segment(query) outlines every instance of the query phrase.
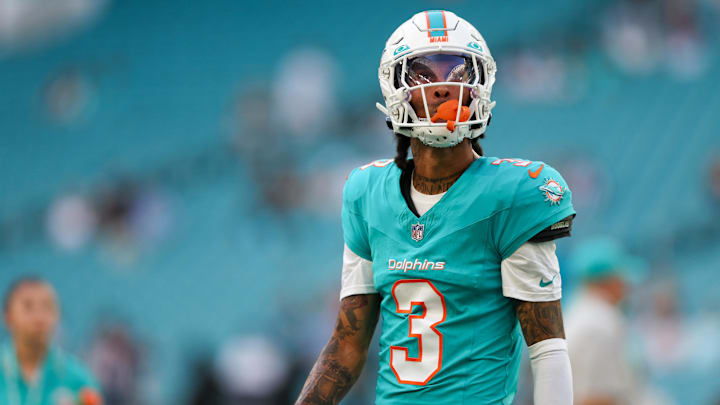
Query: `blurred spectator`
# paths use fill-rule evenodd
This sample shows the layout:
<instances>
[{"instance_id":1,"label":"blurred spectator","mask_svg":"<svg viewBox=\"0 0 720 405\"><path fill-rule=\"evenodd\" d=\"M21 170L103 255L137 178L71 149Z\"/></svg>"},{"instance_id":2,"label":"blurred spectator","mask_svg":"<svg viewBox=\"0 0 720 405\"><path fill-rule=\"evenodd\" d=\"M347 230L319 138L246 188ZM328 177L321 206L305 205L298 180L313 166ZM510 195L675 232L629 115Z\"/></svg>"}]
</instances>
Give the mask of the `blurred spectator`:
<instances>
[{"instance_id":1,"label":"blurred spectator","mask_svg":"<svg viewBox=\"0 0 720 405\"><path fill-rule=\"evenodd\" d=\"M97 224L97 219L95 211L89 202L83 196L77 195L65 195L52 202L47 217L47 228L52 241L60 248L66 250L75 250L81 248L93 237Z\"/></svg>"},{"instance_id":2,"label":"blurred spectator","mask_svg":"<svg viewBox=\"0 0 720 405\"><path fill-rule=\"evenodd\" d=\"M134 405L139 403L138 394L138 386L141 362L141 354L140 350L127 329L121 324L102 326L91 346L89 356L89 363L98 379L105 397L107 405Z\"/></svg>"},{"instance_id":3,"label":"blurred spectator","mask_svg":"<svg viewBox=\"0 0 720 405\"><path fill-rule=\"evenodd\" d=\"M622 69L630 73L639 74L650 72L658 66L662 57L662 34L661 13L655 1L645 0L628 0L619 2L609 9L602 23L602 43L606 52L612 61Z\"/></svg>"},{"instance_id":4,"label":"blurred spectator","mask_svg":"<svg viewBox=\"0 0 720 405\"><path fill-rule=\"evenodd\" d=\"M288 397L290 368L289 357L269 338L262 336L241 336L228 341L221 349L215 362L215 370L220 387L227 404L248 405L283 405L288 403Z\"/></svg>"},{"instance_id":5,"label":"blurred spectator","mask_svg":"<svg viewBox=\"0 0 720 405\"><path fill-rule=\"evenodd\" d=\"M572 365L575 402L578 405L601 404L605 405L638 404L660 405L668 402L644 387L644 381L628 361L628 320L621 310L621 305L627 294L630 281L638 281L643 269L639 259L627 255L616 241L604 237L585 240L576 250L571 258L571 264L576 271L580 272L584 283L581 291L569 308L565 322L569 353Z\"/></svg>"},{"instance_id":6,"label":"blurred spectator","mask_svg":"<svg viewBox=\"0 0 720 405\"><path fill-rule=\"evenodd\" d=\"M211 357L200 357L193 363L191 379L194 385L189 396L188 405L223 405L223 400L222 392L215 372L212 363Z\"/></svg>"},{"instance_id":7,"label":"blurred spectator","mask_svg":"<svg viewBox=\"0 0 720 405\"><path fill-rule=\"evenodd\" d=\"M273 86L273 97L272 120L277 121L284 130L307 141L333 124L336 116L336 109L335 90L338 69L334 58L324 50L317 48L302 48L291 51L281 62Z\"/></svg>"},{"instance_id":8,"label":"blurred spectator","mask_svg":"<svg viewBox=\"0 0 720 405\"><path fill-rule=\"evenodd\" d=\"M232 141L234 147L249 167L254 177L261 177L257 174L268 169L272 169L271 165L274 160L276 164L283 165L285 156L278 158L276 148L280 150L280 154L285 154L285 148L280 136L276 119L273 115L270 97L271 88L259 81L253 81L252 85L238 92L230 113L230 130L232 134ZM273 144L273 148L266 147Z\"/></svg>"},{"instance_id":9,"label":"blurred spectator","mask_svg":"<svg viewBox=\"0 0 720 405\"><path fill-rule=\"evenodd\" d=\"M11 284L3 299L4 319L12 339L2 345L2 378L0 378L0 403L7 404L68 405L76 404L85 405L101 405L102 399L93 378L79 361L51 343L52 338L59 320L59 307L55 291L51 285L42 279L30 277L23 277Z\"/></svg>"},{"instance_id":10,"label":"blurred spectator","mask_svg":"<svg viewBox=\"0 0 720 405\"><path fill-rule=\"evenodd\" d=\"M36 1L14 0L3 0L0 4L0 51L7 49L14 50L60 39L63 33L74 30L95 20L106 7L108 0L48 0Z\"/></svg>"},{"instance_id":11,"label":"blurred spectator","mask_svg":"<svg viewBox=\"0 0 720 405\"><path fill-rule=\"evenodd\" d=\"M698 20L698 2L694 0L664 0L664 18L667 29L664 49L673 51L666 51L666 61L671 73L679 78L690 79L694 78L703 72L707 66L707 51L701 33Z\"/></svg>"},{"instance_id":12,"label":"blurred spectator","mask_svg":"<svg viewBox=\"0 0 720 405\"><path fill-rule=\"evenodd\" d=\"M105 189L89 196L78 194L65 194L50 203L46 216L46 228L52 242L62 250L70 251L79 250L98 236L117 263L131 263L142 248L154 245L165 237L172 224L171 208L169 199L157 189L149 185L141 185L139 181L124 181L102 185Z\"/></svg>"},{"instance_id":13,"label":"blurred spectator","mask_svg":"<svg viewBox=\"0 0 720 405\"><path fill-rule=\"evenodd\" d=\"M568 67L563 55L556 52L539 52L535 49L523 48L506 61L504 65L511 76L505 84L516 98L524 101L537 102L545 102L557 100L563 98L568 90Z\"/></svg>"},{"instance_id":14,"label":"blurred spectator","mask_svg":"<svg viewBox=\"0 0 720 405\"><path fill-rule=\"evenodd\" d=\"M292 142L297 140L281 136L281 118L271 102L269 86L255 85L240 93L234 109L233 141L235 149L248 167L250 175L258 188L264 205L280 213L285 213L292 209L301 201L303 193L302 183L297 173L296 152Z\"/></svg>"},{"instance_id":15,"label":"blurred spectator","mask_svg":"<svg viewBox=\"0 0 720 405\"><path fill-rule=\"evenodd\" d=\"M698 22L698 3L693 0L665 0L661 1L641 0L624 0L611 7L602 23L602 41L609 58L626 72L636 74L645 74L653 71L662 64L675 78L687 79L695 78L703 72L707 66L707 52Z\"/></svg>"},{"instance_id":16,"label":"blurred spectator","mask_svg":"<svg viewBox=\"0 0 720 405\"><path fill-rule=\"evenodd\" d=\"M116 184L111 184L98 198L96 206L99 230L113 259L118 263L125 264L133 262L142 248L153 245L166 236L171 224L170 203L160 191L148 186L143 186L135 182L123 182Z\"/></svg>"},{"instance_id":17,"label":"blurred spectator","mask_svg":"<svg viewBox=\"0 0 720 405\"><path fill-rule=\"evenodd\" d=\"M42 93L43 107L49 119L56 124L65 125L70 125L76 123L88 113L93 103L95 88L94 83L78 68L69 68L61 71L51 78L44 88Z\"/></svg>"},{"instance_id":18,"label":"blurred spectator","mask_svg":"<svg viewBox=\"0 0 720 405\"><path fill-rule=\"evenodd\" d=\"M645 358L652 370L659 372L663 372L678 366L687 357L686 336L686 325L680 313L674 289L674 284L666 283L655 288L650 299L650 310L646 313L641 315L637 322L638 331L642 336L646 352Z\"/></svg>"}]
</instances>

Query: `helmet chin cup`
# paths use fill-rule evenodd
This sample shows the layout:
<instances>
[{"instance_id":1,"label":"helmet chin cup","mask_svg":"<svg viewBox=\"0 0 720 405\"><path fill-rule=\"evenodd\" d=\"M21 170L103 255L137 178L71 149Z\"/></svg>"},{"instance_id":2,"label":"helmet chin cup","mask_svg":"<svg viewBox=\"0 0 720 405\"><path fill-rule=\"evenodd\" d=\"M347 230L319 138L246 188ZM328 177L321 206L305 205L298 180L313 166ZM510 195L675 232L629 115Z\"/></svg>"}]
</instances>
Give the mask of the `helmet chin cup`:
<instances>
[{"instance_id":1,"label":"helmet chin cup","mask_svg":"<svg viewBox=\"0 0 720 405\"><path fill-rule=\"evenodd\" d=\"M416 137L424 144L431 147L442 148L453 147L460 143L463 139L467 137L468 127L467 125L462 125L460 122L453 132L444 127L439 127L423 128L421 133Z\"/></svg>"}]
</instances>

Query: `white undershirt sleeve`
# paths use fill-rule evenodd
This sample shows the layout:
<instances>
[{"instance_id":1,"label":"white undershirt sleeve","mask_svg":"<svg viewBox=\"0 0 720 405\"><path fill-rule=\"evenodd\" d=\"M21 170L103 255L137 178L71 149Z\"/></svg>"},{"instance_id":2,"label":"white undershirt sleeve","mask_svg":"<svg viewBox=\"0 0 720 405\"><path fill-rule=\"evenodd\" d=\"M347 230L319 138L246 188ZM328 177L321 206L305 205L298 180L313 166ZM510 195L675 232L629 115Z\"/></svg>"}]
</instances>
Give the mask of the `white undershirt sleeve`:
<instances>
[{"instance_id":1,"label":"white undershirt sleeve","mask_svg":"<svg viewBox=\"0 0 720 405\"><path fill-rule=\"evenodd\" d=\"M573 405L572 375L571 367L567 349L567 343L565 339L553 338L540 341L529 347L529 351L534 383L534 405Z\"/></svg>"},{"instance_id":2,"label":"white undershirt sleeve","mask_svg":"<svg viewBox=\"0 0 720 405\"><path fill-rule=\"evenodd\" d=\"M372 262L363 258L351 251L345 244L343 256L342 281L340 295L340 300L348 296L360 294L366 294L377 293L374 284L373 277Z\"/></svg>"},{"instance_id":3,"label":"white undershirt sleeve","mask_svg":"<svg viewBox=\"0 0 720 405\"><path fill-rule=\"evenodd\" d=\"M527 242L520 246L512 255L501 262L501 271L503 294L504 296L530 302L537 302L554 301L561 298L561 279L558 260L555 252L556 246L554 241L536 243Z\"/></svg>"}]
</instances>

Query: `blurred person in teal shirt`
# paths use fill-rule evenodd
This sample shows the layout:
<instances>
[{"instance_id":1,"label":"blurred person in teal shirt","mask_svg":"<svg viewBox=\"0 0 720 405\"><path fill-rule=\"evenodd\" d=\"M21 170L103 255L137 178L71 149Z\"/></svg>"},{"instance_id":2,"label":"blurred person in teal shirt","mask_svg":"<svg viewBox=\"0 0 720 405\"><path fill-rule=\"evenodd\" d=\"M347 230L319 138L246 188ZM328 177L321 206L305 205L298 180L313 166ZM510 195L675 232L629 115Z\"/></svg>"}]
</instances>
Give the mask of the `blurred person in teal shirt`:
<instances>
[{"instance_id":1,"label":"blurred person in teal shirt","mask_svg":"<svg viewBox=\"0 0 720 405\"><path fill-rule=\"evenodd\" d=\"M59 320L59 306L54 288L46 281L39 278L25 277L14 282L8 290L4 298L4 320L11 339L2 344L0 355L2 374L0 381L0 405L101 405L102 401L97 385L87 369L77 359L50 343Z\"/></svg>"}]
</instances>

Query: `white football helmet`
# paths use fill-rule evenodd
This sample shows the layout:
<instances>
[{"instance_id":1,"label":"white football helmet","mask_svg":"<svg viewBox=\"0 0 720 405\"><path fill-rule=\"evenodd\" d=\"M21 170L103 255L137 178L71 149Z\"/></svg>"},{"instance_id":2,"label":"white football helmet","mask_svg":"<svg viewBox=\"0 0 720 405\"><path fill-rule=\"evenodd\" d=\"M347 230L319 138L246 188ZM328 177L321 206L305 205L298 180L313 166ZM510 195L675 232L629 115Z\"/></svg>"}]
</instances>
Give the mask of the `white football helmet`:
<instances>
[{"instance_id":1,"label":"white football helmet","mask_svg":"<svg viewBox=\"0 0 720 405\"><path fill-rule=\"evenodd\" d=\"M388 125L395 133L418 138L426 145L434 147L448 147L456 145L465 138L474 139L483 134L489 122L495 102L490 99L496 71L496 64L481 34L467 21L448 11L425 11L417 14L397 28L387 41L383 51L378 72L380 85L385 104L376 103L377 108L389 117ZM433 86L459 86L458 103L462 103L464 94L470 93L470 118L460 119L461 109L457 108L456 124L453 130L448 129L445 122L432 122L425 89ZM420 75L421 80L413 79L409 74L413 61L421 57L428 58L438 54L459 56L465 60L464 67L459 65L451 71L447 78L428 80ZM419 117L410 103L413 90L422 95L425 112L424 117ZM460 79L455 74L459 66L464 73Z\"/></svg>"}]
</instances>

